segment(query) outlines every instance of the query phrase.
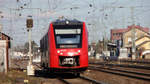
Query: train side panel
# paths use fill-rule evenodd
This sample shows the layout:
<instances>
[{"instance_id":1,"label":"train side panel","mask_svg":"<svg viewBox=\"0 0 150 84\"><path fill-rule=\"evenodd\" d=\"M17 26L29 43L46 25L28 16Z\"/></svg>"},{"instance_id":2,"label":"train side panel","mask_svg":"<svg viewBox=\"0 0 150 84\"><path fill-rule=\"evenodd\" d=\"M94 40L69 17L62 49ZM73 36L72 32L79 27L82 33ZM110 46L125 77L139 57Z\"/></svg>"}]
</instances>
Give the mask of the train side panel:
<instances>
[{"instance_id":1,"label":"train side panel","mask_svg":"<svg viewBox=\"0 0 150 84\"><path fill-rule=\"evenodd\" d=\"M86 26L84 22L83 25L83 29L82 42L82 52L81 50L82 53L80 57L80 63L81 61L80 65L81 64L80 66L84 67L88 67L88 36Z\"/></svg>"},{"instance_id":2,"label":"train side panel","mask_svg":"<svg viewBox=\"0 0 150 84\"><path fill-rule=\"evenodd\" d=\"M56 49L55 41L54 34L53 24L50 24L49 35L49 60L50 60L49 64L49 68L54 68L58 67L58 61L59 63Z\"/></svg>"}]
</instances>

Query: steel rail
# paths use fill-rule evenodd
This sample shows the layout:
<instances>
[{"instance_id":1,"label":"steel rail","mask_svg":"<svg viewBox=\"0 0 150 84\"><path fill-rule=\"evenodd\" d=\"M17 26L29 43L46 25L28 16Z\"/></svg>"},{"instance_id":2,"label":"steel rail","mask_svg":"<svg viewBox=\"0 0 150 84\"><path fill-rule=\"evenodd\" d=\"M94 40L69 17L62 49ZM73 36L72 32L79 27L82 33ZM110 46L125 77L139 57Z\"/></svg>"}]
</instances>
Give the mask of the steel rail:
<instances>
[{"instance_id":1,"label":"steel rail","mask_svg":"<svg viewBox=\"0 0 150 84\"><path fill-rule=\"evenodd\" d=\"M73 84L69 82L62 78L58 78L59 80L66 84Z\"/></svg>"},{"instance_id":2,"label":"steel rail","mask_svg":"<svg viewBox=\"0 0 150 84\"><path fill-rule=\"evenodd\" d=\"M146 64L150 64L150 61L144 61L140 60L142 61L138 60L119 60L119 62L123 62L130 63L137 63Z\"/></svg>"},{"instance_id":3,"label":"steel rail","mask_svg":"<svg viewBox=\"0 0 150 84\"><path fill-rule=\"evenodd\" d=\"M141 79L141 80L150 81L150 77L141 77L140 75L138 76L136 75L135 77L135 74L131 73L133 74L129 74L132 72L128 73L126 72L128 71L124 71L122 72L118 70L106 68L99 68L93 67L89 67L90 70L94 70L104 72L113 74L117 75L124 76L132 78ZM123 72L124 72L124 73L123 74Z\"/></svg>"},{"instance_id":4,"label":"steel rail","mask_svg":"<svg viewBox=\"0 0 150 84\"><path fill-rule=\"evenodd\" d=\"M88 63L91 64L101 65L108 66L116 66L123 67L132 68L141 69L150 70L150 66L145 66L133 65L121 64L112 64L101 62L103 63L98 62L100 63Z\"/></svg>"},{"instance_id":5,"label":"steel rail","mask_svg":"<svg viewBox=\"0 0 150 84\"><path fill-rule=\"evenodd\" d=\"M95 84L107 84L102 82L101 82L90 78L83 76L78 77L85 80L86 80Z\"/></svg>"},{"instance_id":6,"label":"steel rail","mask_svg":"<svg viewBox=\"0 0 150 84\"><path fill-rule=\"evenodd\" d=\"M84 76L82 76L77 77L83 80L85 80L92 83L93 84L107 84L102 82L86 77ZM73 83L69 82L66 80L62 78L58 78L59 80L66 84L71 84Z\"/></svg>"},{"instance_id":7,"label":"steel rail","mask_svg":"<svg viewBox=\"0 0 150 84\"><path fill-rule=\"evenodd\" d=\"M95 67L95 68L108 69L109 70L122 72L129 73L133 74L146 76L150 77L150 74L149 73L137 72L138 71L125 70L114 68L110 68L108 67L106 68L98 66L99 67Z\"/></svg>"}]
</instances>

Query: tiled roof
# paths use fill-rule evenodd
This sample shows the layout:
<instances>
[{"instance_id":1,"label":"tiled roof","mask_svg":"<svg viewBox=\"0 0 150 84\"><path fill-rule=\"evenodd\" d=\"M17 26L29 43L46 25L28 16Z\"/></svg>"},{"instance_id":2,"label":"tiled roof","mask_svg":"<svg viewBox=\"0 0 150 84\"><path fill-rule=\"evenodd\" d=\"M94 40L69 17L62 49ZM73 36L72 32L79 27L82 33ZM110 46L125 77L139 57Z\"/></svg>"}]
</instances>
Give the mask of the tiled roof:
<instances>
[{"instance_id":1,"label":"tiled roof","mask_svg":"<svg viewBox=\"0 0 150 84\"><path fill-rule=\"evenodd\" d=\"M132 26L128 26L128 28L115 29L111 29L111 32L116 33L123 33L130 30L130 29L134 27L135 28L142 30L145 32L149 32L149 28L145 27L142 27L138 25L133 26L135 25L130 25Z\"/></svg>"}]
</instances>

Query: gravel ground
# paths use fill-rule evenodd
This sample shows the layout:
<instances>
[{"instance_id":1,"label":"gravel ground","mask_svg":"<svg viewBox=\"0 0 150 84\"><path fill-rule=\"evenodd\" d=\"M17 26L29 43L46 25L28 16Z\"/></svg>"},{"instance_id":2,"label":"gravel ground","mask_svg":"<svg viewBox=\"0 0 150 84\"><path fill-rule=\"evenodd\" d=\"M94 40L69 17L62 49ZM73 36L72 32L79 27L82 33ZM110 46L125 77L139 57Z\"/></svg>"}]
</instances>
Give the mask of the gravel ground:
<instances>
[{"instance_id":1,"label":"gravel ground","mask_svg":"<svg viewBox=\"0 0 150 84\"><path fill-rule=\"evenodd\" d=\"M14 71L10 71L8 74L0 73L1 78L0 79L0 84L24 84L24 80L28 80L30 82L26 84L63 84L60 80L56 79L58 78L54 76L48 76L32 77L26 76L26 73L25 72L13 70ZM82 75L83 75L87 77L92 78L99 81L103 82L107 84L150 84L150 82L136 79L132 78L130 78L122 76L115 75L107 73L96 71L90 70L85 71ZM64 76L68 78L64 78L68 81L73 83L71 84L91 84L87 82L78 78L69 76L70 75L66 76L68 75ZM57 76L59 76L58 74Z\"/></svg>"},{"instance_id":2,"label":"gravel ground","mask_svg":"<svg viewBox=\"0 0 150 84\"><path fill-rule=\"evenodd\" d=\"M90 70L87 70L84 74L84 76L87 76L97 80L102 81L105 83L110 84L150 84L150 82L136 79L126 77L112 74L102 72Z\"/></svg>"},{"instance_id":3,"label":"gravel ground","mask_svg":"<svg viewBox=\"0 0 150 84\"><path fill-rule=\"evenodd\" d=\"M84 74L86 76L93 78L97 80L99 80L109 84L150 84L150 82L149 81L145 81L132 78L130 78L122 76L112 74L103 72L95 71L91 70L87 70ZM90 58L89 62L104 62L104 61L100 59L101 60L91 59ZM140 72L149 73L150 71L148 70L141 70L139 69L138 71ZM125 68L123 69L129 70L137 71L138 70L129 68ZM144 65L142 64L137 64L138 65ZM130 63L126 63L124 64L128 64ZM124 68L119 68L122 69ZM136 66L136 62L135 64Z\"/></svg>"},{"instance_id":4,"label":"gravel ground","mask_svg":"<svg viewBox=\"0 0 150 84\"><path fill-rule=\"evenodd\" d=\"M30 77L25 74L27 73L19 70L10 70L8 74L0 73L0 84L24 84L24 80L28 80L28 83L26 84L63 84L59 79L58 81L58 77L61 75L54 76L53 74L47 74L36 77ZM150 84L150 82L136 79L132 78L130 78L122 76L111 74L103 72L96 71L90 70L86 70L82 75L93 79L98 80L107 84ZM91 84L87 82L78 78L70 76L71 75L62 75L68 78L64 78L68 81L73 83L74 84ZM24 61L20 62L15 60L13 66L13 67L17 68L21 67L22 68L26 67L27 63L27 62ZM95 61L97 62L101 60L96 60L92 59L91 61L95 62ZM25 66L20 66L23 64Z\"/></svg>"}]
</instances>

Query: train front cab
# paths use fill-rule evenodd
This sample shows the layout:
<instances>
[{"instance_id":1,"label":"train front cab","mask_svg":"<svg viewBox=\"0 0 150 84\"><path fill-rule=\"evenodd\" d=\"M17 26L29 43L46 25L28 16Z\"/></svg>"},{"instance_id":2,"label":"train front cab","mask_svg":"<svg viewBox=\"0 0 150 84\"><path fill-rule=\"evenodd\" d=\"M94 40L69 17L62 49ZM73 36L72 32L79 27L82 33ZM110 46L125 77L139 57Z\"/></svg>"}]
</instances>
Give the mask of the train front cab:
<instances>
[{"instance_id":1,"label":"train front cab","mask_svg":"<svg viewBox=\"0 0 150 84\"><path fill-rule=\"evenodd\" d=\"M81 72L86 70L88 66L88 39L87 30L84 22L80 23L82 24L76 25L56 25L52 24L50 25L50 29L48 34L49 38L49 62L48 67L49 65L50 70L58 72ZM75 30L76 32L76 33L74 32Z\"/></svg>"}]
</instances>

